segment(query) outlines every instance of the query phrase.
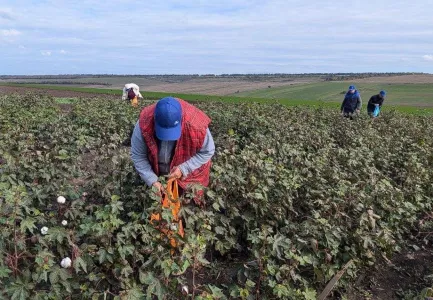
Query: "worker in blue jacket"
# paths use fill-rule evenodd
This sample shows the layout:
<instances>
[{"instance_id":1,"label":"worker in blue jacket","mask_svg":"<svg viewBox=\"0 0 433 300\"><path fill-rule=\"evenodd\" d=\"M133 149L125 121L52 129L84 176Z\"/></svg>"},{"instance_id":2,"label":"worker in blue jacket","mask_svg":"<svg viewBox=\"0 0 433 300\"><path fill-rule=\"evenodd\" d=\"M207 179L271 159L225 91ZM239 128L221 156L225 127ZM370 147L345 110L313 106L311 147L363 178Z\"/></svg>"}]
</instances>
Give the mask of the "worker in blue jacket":
<instances>
[{"instance_id":1,"label":"worker in blue jacket","mask_svg":"<svg viewBox=\"0 0 433 300\"><path fill-rule=\"evenodd\" d=\"M357 91L355 86L351 85L348 90L341 106L341 113L344 117L348 117L352 119L355 115L359 114L362 104L361 96L360 95L359 91Z\"/></svg>"}]
</instances>

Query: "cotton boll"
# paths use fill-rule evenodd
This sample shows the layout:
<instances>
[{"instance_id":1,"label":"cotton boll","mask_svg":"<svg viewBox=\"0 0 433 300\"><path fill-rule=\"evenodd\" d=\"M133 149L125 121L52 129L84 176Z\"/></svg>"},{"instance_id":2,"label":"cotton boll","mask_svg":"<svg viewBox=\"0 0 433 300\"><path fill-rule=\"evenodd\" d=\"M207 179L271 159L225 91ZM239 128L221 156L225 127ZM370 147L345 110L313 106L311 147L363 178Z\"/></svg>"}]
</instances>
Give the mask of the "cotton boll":
<instances>
[{"instance_id":1,"label":"cotton boll","mask_svg":"<svg viewBox=\"0 0 433 300\"><path fill-rule=\"evenodd\" d=\"M64 204L66 201L65 197L61 196L60 195L57 199L57 202L60 204Z\"/></svg>"},{"instance_id":2,"label":"cotton boll","mask_svg":"<svg viewBox=\"0 0 433 300\"><path fill-rule=\"evenodd\" d=\"M61 267L65 268L69 268L72 264L72 262L70 258L68 257L64 258L63 258L60 264L61 266Z\"/></svg>"},{"instance_id":3,"label":"cotton boll","mask_svg":"<svg viewBox=\"0 0 433 300\"><path fill-rule=\"evenodd\" d=\"M41 228L41 233L42 235L46 235L48 232L48 227L45 226Z\"/></svg>"},{"instance_id":4,"label":"cotton boll","mask_svg":"<svg viewBox=\"0 0 433 300\"><path fill-rule=\"evenodd\" d=\"M181 288L182 293L183 295L187 295L189 294L189 290L187 285L183 285Z\"/></svg>"}]
</instances>

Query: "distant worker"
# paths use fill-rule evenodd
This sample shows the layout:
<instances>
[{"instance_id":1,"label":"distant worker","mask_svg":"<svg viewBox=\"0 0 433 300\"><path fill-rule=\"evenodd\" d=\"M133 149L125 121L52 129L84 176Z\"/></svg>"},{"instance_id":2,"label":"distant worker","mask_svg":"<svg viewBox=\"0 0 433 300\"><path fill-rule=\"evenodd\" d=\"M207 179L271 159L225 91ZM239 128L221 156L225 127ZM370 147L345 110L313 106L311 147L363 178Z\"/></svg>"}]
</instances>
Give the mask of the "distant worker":
<instances>
[{"instance_id":1,"label":"distant worker","mask_svg":"<svg viewBox=\"0 0 433 300\"><path fill-rule=\"evenodd\" d=\"M137 107L138 105L138 98L143 98L140 92L139 91L139 86L133 83L129 83L124 85L123 91L122 100L129 100L132 106Z\"/></svg>"},{"instance_id":2,"label":"distant worker","mask_svg":"<svg viewBox=\"0 0 433 300\"><path fill-rule=\"evenodd\" d=\"M357 91L355 86L351 85L345 95L345 97L341 106L341 115L347 118L353 119L353 117L359 114L362 104L360 93Z\"/></svg>"},{"instance_id":3,"label":"distant worker","mask_svg":"<svg viewBox=\"0 0 433 300\"><path fill-rule=\"evenodd\" d=\"M374 118L378 116L380 112L380 110L382 106L386 96L386 91L382 90L380 93L371 97L368 103L367 108L368 115Z\"/></svg>"}]
</instances>

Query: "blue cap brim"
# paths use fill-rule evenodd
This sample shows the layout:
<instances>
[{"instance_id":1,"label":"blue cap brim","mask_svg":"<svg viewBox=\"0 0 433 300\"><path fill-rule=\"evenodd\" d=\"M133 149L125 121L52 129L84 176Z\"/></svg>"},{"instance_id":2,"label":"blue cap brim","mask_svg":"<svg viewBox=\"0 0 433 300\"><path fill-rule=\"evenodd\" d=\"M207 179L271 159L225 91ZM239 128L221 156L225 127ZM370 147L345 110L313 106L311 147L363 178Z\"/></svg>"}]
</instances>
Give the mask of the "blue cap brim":
<instances>
[{"instance_id":1,"label":"blue cap brim","mask_svg":"<svg viewBox=\"0 0 433 300\"><path fill-rule=\"evenodd\" d=\"M179 139L181 135L181 123L180 123L174 127L167 128L159 126L155 121L155 132L158 139L162 141L174 141Z\"/></svg>"}]
</instances>

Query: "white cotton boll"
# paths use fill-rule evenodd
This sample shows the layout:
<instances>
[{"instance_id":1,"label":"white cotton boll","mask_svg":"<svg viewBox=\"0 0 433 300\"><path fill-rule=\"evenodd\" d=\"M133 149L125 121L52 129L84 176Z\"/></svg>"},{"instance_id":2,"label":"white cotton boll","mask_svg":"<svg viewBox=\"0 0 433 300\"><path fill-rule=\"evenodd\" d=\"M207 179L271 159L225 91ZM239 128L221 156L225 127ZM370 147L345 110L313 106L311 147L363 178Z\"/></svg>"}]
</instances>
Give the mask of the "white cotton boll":
<instances>
[{"instance_id":1,"label":"white cotton boll","mask_svg":"<svg viewBox=\"0 0 433 300\"><path fill-rule=\"evenodd\" d=\"M60 204L64 204L66 201L65 197L61 196L60 195L57 199L57 202Z\"/></svg>"},{"instance_id":2,"label":"white cotton boll","mask_svg":"<svg viewBox=\"0 0 433 300\"><path fill-rule=\"evenodd\" d=\"M45 226L41 228L41 233L42 235L46 235L48 232L48 227L45 227Z\"/></svg>"},{"instance_id":3,"label":"white cotton boll","mask_svg":"<svg viewBox=\"0 0 433 300\"><path fill-rule=\"evenodd\" d=\"M69 268L72 264L72 262L70 258L68 257L64 258L63 258L60 264L61 266L61 267L65 268Z\"/></svg>"},{"instance_id":4,"label":"white cotton boll","mask_svg":"<svg viewBox=\"0 0 433 300\"><path fill-rule=\"evenodd\" d=\"M182 293L183 295L187 295L189 294L189 290L187 285L183 285L181 288Z\"/></svg>"},{"instance_id":5,"label":"white cotton boll","mask_svg":"<svg viewBox=\"0 0 433 300\"><path fill-rule=\"evenodd\" d=\"M69 223L65 220L64 220L60 223L64 226L65 226Z\"/></svg>"}]
</instances>

